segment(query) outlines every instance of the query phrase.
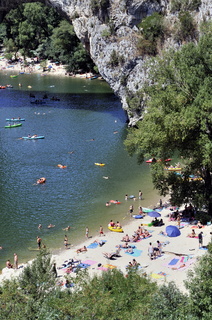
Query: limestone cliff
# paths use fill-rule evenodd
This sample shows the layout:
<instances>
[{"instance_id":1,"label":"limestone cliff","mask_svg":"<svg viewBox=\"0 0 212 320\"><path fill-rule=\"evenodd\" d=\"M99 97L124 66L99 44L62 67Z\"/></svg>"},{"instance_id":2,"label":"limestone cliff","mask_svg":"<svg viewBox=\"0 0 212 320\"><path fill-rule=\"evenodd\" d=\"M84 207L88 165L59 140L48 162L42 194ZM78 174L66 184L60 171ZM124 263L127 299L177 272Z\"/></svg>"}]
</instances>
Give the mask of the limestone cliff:
<instances>
[{"instance_id":1,"label":"limestone cliff","mask_svg":"<svg viewBox=\"0 0 212 320\"><path fill-rule=\"evenodd\" d=\"M146 54L142 54L138 49L138 42L141 37L141 30L138 26L141 21L155 12L160 13L163 17L167 32L162 44L159 45L158 54L163 48L175 47L177 48L184 42L173 36L179 25L179 12L189 11L196 24L196 30L198 30L201 21L205 21L211 19L212 11L212 0L106 0L49 0L50 4L65 12L72 22L77 35L90 53L91 57L97 66L101 75L109 84L116 94L120 97L123 107L127 111L129 118L129 125L134 125L138 120L142 118L142 112L144 108L144 104L141 100L138 108L130 108L128 101L129 95L133 96L142 86L145 79L148 79L148 71L145 67L145 62L148 57Z\"/></svg>"}]
</instances>

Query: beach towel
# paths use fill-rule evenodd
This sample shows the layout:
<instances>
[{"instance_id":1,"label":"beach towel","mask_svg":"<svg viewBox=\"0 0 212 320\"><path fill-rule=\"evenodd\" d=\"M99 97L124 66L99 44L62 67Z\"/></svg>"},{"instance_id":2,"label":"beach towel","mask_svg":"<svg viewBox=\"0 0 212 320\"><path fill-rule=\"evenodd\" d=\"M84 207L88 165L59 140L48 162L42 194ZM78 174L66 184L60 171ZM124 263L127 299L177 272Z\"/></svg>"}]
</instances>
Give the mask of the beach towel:
<instances>
[{"instance_id":1,"label":"beach towel","mask_svg":"<svg viewBox=\"0 0 212 320\"><path fill-rule=\"evenodd\" d=\"M179 261L179 258L176 257L176 258L171 259L169 262L163 265L164 266L169 268L176 265Z\"/></svg>"},{"instance_id":2,"label":"beach towel","mask_svg":"<svg viewBox=\"0 0 212 320\"><path fill-rule=\"evenodd\" d=\"M152 273L151 276L153 279L161 279L159 280L166 278L164 277L168 274L158 273Z\"/></svg>"},{"instance_id":3,"label":"beach towel","mask_svg":"<svg viewBox=\"0 0 212 320\"><path fill-rule=\"evenodd\" d=\"M144 238L142 238L136 241L136 242L140 242L141 241L149 238L153 236L151 235L148 236Z\"/></svg>"},{"instance_id":4,"label":"beach towel","mask_svg":"<svg viewBox=\"0 0 212 320\"><path fill-rule=\"evenodd\" d=\"M142 250L135 249L134 248L132 253L126 252L125 253L131 256L135 257L139 257L141 255L142 251Z\"/></svg>"},{"instance_id":5,"label":"beach towel","mask_svg":"<svg viewBox=\"0 0 212 320\"><path fill-rule=\"evenodd\" d=\"M87 246L87 248L92 249L94 249L98 247L98 243L91 243L91 244Z\"/></svg>"},{"instance_id":6,"label":"beach towel","mask_svg":"<svg viewBox=\"0 0 212 320\"><path fill-rule=\"evenodd\" d=\"M189 236L186 237L191 238L198 239L198 236L193 237Z\"/></svg>"},{"instance_id":7,"label":"beach towel","mask_svg":"<svg viewBox=\"0 0 212 320\"><path fill-rule=\"evenodd\" d=\"M192 264L197 260L193 258L194 259L189 259L187 262L178 264L178 265L173 267L175 271L175 267L177 271L183 271L185 270Z\"/></svg>"},{"instance_id":8,"label":"beach towel","mask_svg":"<svg viewBox=\"0 0 212 320\"><path fill-rule=\"evenodd\" d=\"M87 248L92 249L94 249L98 247L100 245L98 243L94 242L92 243L91 244L87 246ZM99 242L102 242L103 244L107 241L106 240L102 240Z\"/></svg>"},{"instance_id":9,"label":"beach towel","mask_svg":"<svg viewBox=\"0 0 212 320\"><path fill-rule=\"evenodd\" d=\"M91 265L88 264L80 263L75 267L78 268L87 268Z\"/></svg>"},{"instance_id":10,"label":"beach towel","mask_svg":"<svg viewBox=\"0 0 212 320\"><path fill-rule=\"evenodd\" d=\"M89 260L84 260L86 261L82 261L81 263L86 265L90 265L90 266L97 263L97 261Z\"/></svg>"},{"instance_id":11,"label":"beach towel","mask_svg":"<svg viewBox=\"0 0 212 320\"><path fill-rule=\"evenodd\" d=\"M168 264L169 266L173 266L177 264L179 261L179 259L175 258L173 258Z\"/></svg>"},{"instance_id":12,"label":"beach towel","mask_svg":"<svg viewBox=\"0 0 212 320\"><path fill-rule=\"evenodd\" d=\"M118 268L115 266L110 264L106 264L102 266L104 268L111 269Z\"/></svg>"},{"instance_id":13,"label":"beach towel","mask_svg":"<svg viewBox=\"0 0 212 320\"><path fill-rule=\"evenodd\" d=\"M124 246L122 244L118 245L121 247L119 248L125 249L125 250L129 248L122 247ZM131 245L128 246L134 249L137 247L134 245L129 244Z\"/></svg>"}]
</instances>

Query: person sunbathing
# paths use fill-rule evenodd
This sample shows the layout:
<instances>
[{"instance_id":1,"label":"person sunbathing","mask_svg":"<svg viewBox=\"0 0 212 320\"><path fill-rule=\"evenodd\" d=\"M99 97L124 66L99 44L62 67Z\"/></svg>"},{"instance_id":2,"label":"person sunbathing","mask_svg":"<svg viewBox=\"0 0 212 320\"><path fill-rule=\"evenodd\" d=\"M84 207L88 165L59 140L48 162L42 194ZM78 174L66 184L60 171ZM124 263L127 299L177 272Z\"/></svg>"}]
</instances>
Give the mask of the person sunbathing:
<instances>
[{"instance_id":1,"label":"person sunbathing","mask_svg":"<svg viewBox=\"0 0 212 320\"><path fill-rule=\"evenodd\" d=\"M122 239L121 241L128 242L130 242L130 239L128 234L126 234Z\"/></svg>"},{"instance_id":2,"label":"person sunbathing","mask_svg":"<svg viewBox=\"0 0 212 320\"><path fill-rule=\"evenodd\" d=\"M203 226L200 221L198 221L197 226L199 229L203 227Z\"/></svg>"},{"instance_id":3,"label":"person sunbathing","mask_svg":"<svg viewBox=\"0 0 212 320\"><path fill-rule=\"evenodd\" d=\"M78 251L75 252L79 253L82 252L86 252L87 250L86 246L83 247L76 250Z\"/></svg>"},{"instance_id":4,"label":"person sunbathing","mask_svg":"<svg viewBox=\"0 0 212 320\"><path fill-rule=\"evenodd\" d=\"M132 254L134 252L132 247L130 245L129 247L126 251L125 249L125 253L131 253Z\"/></svg>"},{"instance_id":5,"label":"person sunbathing","mask_svg":"<svg viewBox=\"0 0 212 320\"><path fill-rule=\"evenodd\" d=\"M191 238L192 238L196 237L196 234L194 229L193 228L191 234L187 235Z\"/></svg>"},{"instance_id":6,"label":"person sunbathing","mask_svg":"<svg viewBox=\"0 0 212 320\"><path fill-rule=\"evenodd\" d=\"M125 249L129 248L129 246L128 242L126 242L122 245L120 246L123 248L127 248ZM117 247L118 247L118 246L117 245Z\"/></svg>"},{"instance_id":7,"label":"person sunbathing","mask_svg":"<svg viewBox=\"0 0 212 320\"><path fill-rule=\"evenodd\" d=\"M103 252L104 257L106 257L108 259L112 259L114 257L119 257L120 256L121 246L118 246L118 248L115 252L109 253Z\"/></svg>"},{"instance_id":8,"label":"person sunbathing","mask_svg":"<svg viewBox=\"0 0 212 320\"><path fill-rule=\"evenodd\" d=\"M150 232L149 234L148 230L145 229L142 235L143 238L146 238L150 236Z\"/></svg>"},{"instance_id":9,"label":"person sunbathing","mask_svg":"<svg viewBox=\"0 0 212 320\"><path fill-rule=\"evenodd\" d=\"M136 232L138 235L142 235L143 233L143 228L140 226L139 226Z\"/></svg>"},{"instance_id":10,"label":"person sunbathing","mask_svg":"<svg viewBox=\"0 0 212 320\"><path fill-rule=\"evenodd\" d=\"M186 266L184 263L182 264L178 267L174 267L170 269L174 270L177 270Z\"/></svg>"},{"instance_id":11,"label":"person sunbathing","mask_svg":"<svg viewBox=\"0 0 212 320\"><path fill-rule=\"evenodd\" d=\"M131 242L138 242L136 241L140 240L140 235L132 235Z\"/></svg>"}]
</instances>

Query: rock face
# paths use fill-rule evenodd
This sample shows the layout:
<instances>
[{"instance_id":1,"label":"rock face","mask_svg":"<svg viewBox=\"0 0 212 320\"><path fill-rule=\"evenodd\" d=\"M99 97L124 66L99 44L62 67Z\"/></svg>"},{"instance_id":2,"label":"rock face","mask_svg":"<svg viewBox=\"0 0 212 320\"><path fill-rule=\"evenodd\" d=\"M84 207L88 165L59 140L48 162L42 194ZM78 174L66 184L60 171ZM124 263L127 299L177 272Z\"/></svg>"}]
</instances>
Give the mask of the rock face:
<instances>
[{"instance_id":1,"label":"rock face","mask_svg":"<svg viewBox=\"0 0 212 320\"><path fill-rule=\"evenodd\" d=\"M198 30L201 21L206 21L212 18L212 0L107 0L49 0L50 5L56 7L65 14L72 21L76 34L89 52L91 57L97 66L100 73L120 99L122 103L123 108L127 111L129 119L129 125L133 125L141 118L145 105L143 101L139 101L139 107L133 108L129 106L129 96L133 97L139 89L141 89L144 81L148 79L148 71L144 65L149 56L140 54L138 48L138 41L141 37L141 31L137 25L145 18L156 12L163 15L166 26L169 31L163 41L163 48L175 47L176 49L183 43L173 37L173 33L176 29L179 22L178 16L180 11L189 11L196 24ZM177 9L173 10L173 4L178 4ZM189 4L198 4L193 7Z\"/></svg>"}]
</instances>

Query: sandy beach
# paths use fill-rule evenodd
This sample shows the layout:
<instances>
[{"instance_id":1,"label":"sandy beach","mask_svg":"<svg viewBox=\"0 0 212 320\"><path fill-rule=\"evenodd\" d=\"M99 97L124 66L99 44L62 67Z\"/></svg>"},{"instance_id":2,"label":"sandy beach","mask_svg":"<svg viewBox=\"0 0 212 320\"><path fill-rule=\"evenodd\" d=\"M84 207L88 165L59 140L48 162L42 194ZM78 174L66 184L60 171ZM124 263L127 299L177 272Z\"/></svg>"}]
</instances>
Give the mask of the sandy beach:
<instances>
[{"instance_id":1,"label":"sandy beach","mask_svg":"<svg viewBox=\"0 0 212 320\"><path fill-rule=\"evenodd\" d=\"M126 274L128 265L134 258L140 264L139 268L139 272L145 274L160 284L167 281L175 281L180 290L185 291L184 280L186 279L188 270L193 268L199 257L208 251L204 248L210 241L211 237L210 233L212 230L211 224L200 229L195 228L196 234L203 231L203 248L199 248L199 243L198 238L189 238L188 236L194 227L185 222L181 222L180 229L181 234L177 237L170 237L160 234L161 231L165 232L166 226L171 225L177 226L177 221L170 221L169 216L170 211L168 207L160 211L164 224L162 227L145 226L151 222L153 218L147 215L142 219L131 218L128 224L124 226L124 233L110 231L104 227L104 235L94 234L89 234L88 238L85 237L81 244L76 246L68 245L66 249L62 248L57 254L52 253L52 259L56 264L59 281L64 281L67 274L67 263L71 260L80 261L82 267L86 267L91 274L100 274L112 268L117 268ZM128 253L122 248L118 257L111 259L106 258L104 253L110 253L116 251L118 245L125 244L120 240L127 234L131 237L141 224L142 226L149 231L150 237L138 241L129 243L133 247L133 253ZM162 254L155 259L151 260L148 254L149 243L151 242L153 246L157 246L157 239L162 243ZM21 273L25 265L21 265L18 270L3 268L0 280L7 279L14 275L15 276ZM83 252L77 253L77 249L87 246L87 251ZM67 231L67 236L71 241L71 231ZM100 247L95 241L99 242L103 240L104 244ZM70 275L74 275L73 271Z\"/></svg>"},{"instance_id":2,"label":"sandy beach","mask_svg":"<svg viewBox=\"0 0 212 320\"><path fill-rule=\"evenodd\" d=\"M20 73L27 73L34 74L34 73L43 75L62 76L69 76L81 78L88 78L93 76L93 74L92 73L88 73L76 74L73 75L67 72L65 68L66 67L65 65L61 65L54 62L47 61L46 66L47 64L46 70L47 71L43 72L43 67L39 64L41 63L29 64L31 65L25 67L21 62L12 63L8 63L7 59L2 57L1 56L0 63L0 71L6 73L8 72L13 74L16 75ZM33 60L29 59L26 61L30 62Z\"/></svg>"}]
</instances>

